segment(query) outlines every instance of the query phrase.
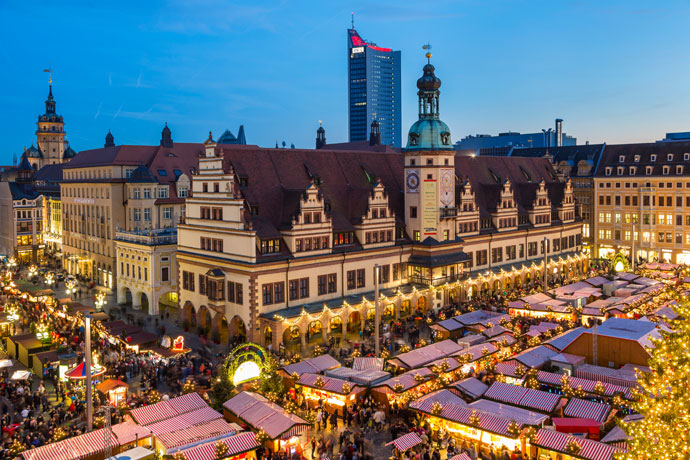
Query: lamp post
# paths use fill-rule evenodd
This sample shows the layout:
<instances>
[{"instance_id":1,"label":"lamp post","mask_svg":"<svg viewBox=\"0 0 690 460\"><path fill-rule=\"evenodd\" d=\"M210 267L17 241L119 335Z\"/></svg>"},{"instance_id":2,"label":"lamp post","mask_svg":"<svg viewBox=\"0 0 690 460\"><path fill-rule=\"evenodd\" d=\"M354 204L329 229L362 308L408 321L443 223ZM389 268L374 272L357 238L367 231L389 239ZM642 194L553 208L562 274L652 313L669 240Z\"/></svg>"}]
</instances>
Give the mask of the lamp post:
<instances>
[{"instance_id":1,"label":"lamp post","mask_svg":"<svg viewBox=\"0 0 690 460\"><path fill-rule=\"evenodd\" d=\"M45 278L45 282L47 286L51 286L53 283L55 274L52 272L50 272L46 274Z\"/></svg>"},{"instance_id":2,"label":"lamp post","mask_svg":"<svg viewBox=\"0 0 690 460\"><path fill-rule=\"evenodd\" d=\"M379 335L379 328L380 316L379 307L380 303L379 296L379 283L380 265L378 264L374 265L375 278L375 353L378 357L380 352Z\"/></svg>"},{"instance_id":3,"label":"lamp post","mask_svg":"<svg viewBox=\"0 0 690 460\"><path fill-rule=\"evenodd\" d=\"M544 251L544 258L543 260L544 270L543 274L544 278L543 282L544 284L544 294L547 294L548 288L548 283L547 285L548 277L547 267L548 249L548 237L544 237L544 243L543 241Z\"/></svg>"},{"instance_id":4,"label":"lamp post","mask_svg":"<svg viewBox=\"0 0 690 460\"><path fill-rule=\"evenodd\" d=\"M86 384L86 404L87 426L87 432L91 432L93 428L93 418L92 395L91 361L91 319L90 315L85 315L85 362Z\"/></svg>"},{"instance_id":5,"label":"lamp post","mask_svg":"<svg viewBox=\"0 0 690 460\"><path fill-rule=\"evenodd\" d=\"M69 295L75 293L76 293L77 281L75 278L68 278L65 282L66 289L66 293Z\"/></svg>"},{"instance_id":6,"label":"lamp post","mask_svg":"<svg viewBox=\"0 0 690 460\"><path fill-rule=\"evenodd\" d=\"M33 264L29 267L28 272L29 279L30 278L34 278L36 275L38 270L36 265L34 264Z\"/></svg>"},{"instance_id":7,"label":"lamp post","mask_svg":"<svg viewBox=\"0 0 690 460\"><path fill-rule=\"evenodd\" d=\"M108 302L105 300L106 294L102 291L98 291L95 296L95 302L97 310L101 311L103 307Z\"/></svg>"}]
</instances>

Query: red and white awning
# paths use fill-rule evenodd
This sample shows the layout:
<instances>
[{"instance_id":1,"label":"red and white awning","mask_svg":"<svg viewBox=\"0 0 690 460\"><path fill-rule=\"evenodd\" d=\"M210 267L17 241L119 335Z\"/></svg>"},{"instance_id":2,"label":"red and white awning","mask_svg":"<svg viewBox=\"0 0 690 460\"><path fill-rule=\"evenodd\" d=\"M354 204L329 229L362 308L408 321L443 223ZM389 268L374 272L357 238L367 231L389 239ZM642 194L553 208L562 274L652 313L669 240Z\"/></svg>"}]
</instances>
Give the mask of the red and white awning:
<instances>
[{"instance_id":1,"label":"red and white awning","mask_svg":"<svg viewBox=\"0 0 690 460\"><path fill-rule=\"evenodd\" d=\"M251 451L259 447L255 439L255 433L251 432L244 432L218 441L214 441L181 451L187 460L215 460L216 456L216 445L219 441L225 443L228 448L228 457Z\"/></svg>"},{"instance_id":2,"label":"red and white awning","mask_svg":"<svg viewBox=\"0 0 690 460\"><path fill-rule=\"evenodd\" d=\"M576 398L572 398L564 410L564 415L568 417L593 419L599 422L604 422L606 419L611 409L611 406L587 400Z\"/></svg>"},{"instance_id":3,"label":"red and white awning","mask_svg":"<svg viewBox=\"0 0 690 460\"><path fill-rule=\"evenodd\" d=\"M551 430L539 429L536 438L531 444L550 450L565 453L567 444L573 439L580 445L581 449L576 457L588 460L613 460L613 454L617 452L624 452L624 450L613 446L588 439L576 438L570 434L560 432Z\"/></svg>"},{"instance_id":4,"label":"red and white awning","mask_svg":"<svg viewBox=\"0 0 690 460\"><path fill-rule=\"evenodd\" d=\"M422 440L416 433L412 432L404 435L386 444L386 446L393 444L399 452L404 452L413 447L421 443Z\"/></svg>"},{"instance_id":5,"label":"red and white awning","mask_svg":"<svg viewBox=\"0 0 690 460\"><path fill-rule=\"evenodd\" d=\"M188 394L184 395L168 400L170 407L174 409L178 414L181 414L204 408L209 407L206 401L196 392L193 392Z\"/></svg>"},{"instance_id":6,"label":"red and white awning","mask_svg":"<svg viewBox=\"0 0 690 460\"><path fill-rule=\"evenodd\" d=\"M471 457L468 456L468 454L464 453L457 455L447 460L471 460Z\"/></svg>"},{"instance_id":7,"label":"red and white awning","mask_svg":"<svg viewBox=\"0 0 690 460\"><path fill-rule=\"evenodd\" d=\"M141 425L148 425L170 418L177 416L178 412L173 409L168 401L162 401L157 403L133 409L130 412L134 420Z\"/></svg>"}]
</instances>

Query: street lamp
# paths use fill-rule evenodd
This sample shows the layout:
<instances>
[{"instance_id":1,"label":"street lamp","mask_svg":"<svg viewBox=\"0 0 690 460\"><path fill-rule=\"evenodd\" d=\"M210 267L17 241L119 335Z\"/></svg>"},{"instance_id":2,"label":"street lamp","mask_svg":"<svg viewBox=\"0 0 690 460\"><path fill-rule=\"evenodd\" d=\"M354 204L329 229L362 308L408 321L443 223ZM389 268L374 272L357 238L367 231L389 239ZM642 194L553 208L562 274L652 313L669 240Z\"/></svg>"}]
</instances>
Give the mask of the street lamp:
<instances>
[{"instance_id":1,"label":"street lamp","mask_svg":"<svg viewBox=\"0 0 690 460\"><path fill-rule=\"evenodd\" d=\"M37 267L35 264L33 264L29 267L28 272L29 279L30 278L32 278L36 276L38 268Z\"/></svg>"},{"instance_id":2,"label":"street lamp","mask_svg":"<svg viewBox=\"0 0 690 460\"><path fill-rule=\"evenodd\" d=\"M95 296L95 303L98 311L99 310L100 311L107 302L105 299L106 295L104 291L98 291Z\"/></svg>"},{"instance_id":3,"label":"street lamp","mask_svg":"<svg viewBox=\"0 0 690 460\"><path fill-rule=\"evenodd\" d=\"M44 323L40 323L37 327L36 331L36 335L37 339L43 341L41 342L46 343L50 341L50 334L48 326Z\"/></svg>"},{"instance_id":4,"label":"street lamp","mask_svg":"<svg viewBox=\"0 0 690 460\"><path fill-rule=\"evenodd\" d=\"M16 259L13 257L11 258L9 258L7 262L8 267L12 268L15 267L16 267L17 263Z\"/></svg>"},{"instance_id":5,"label":"street lamp","mask_svg":"<svg viewBox=\"0 0 690 460\"><path fill-rule=\"evenodd\" d=\"M78 284L76 279L74 278L67 278L65 282L66 289L66 293L69 295L75 293L76 293L77 284Z\"/></svg>"},{"instance_id":6,"label":"street lamp","mask_svg":"<svg viewBox=\"0 0 690 460\"><path fill-rule=\"evenodd\" d=\"M50 286L53 284L55 275L53 272L48 272L45 277L45 281L46 285Z\"/></svg>"}]
</instances>

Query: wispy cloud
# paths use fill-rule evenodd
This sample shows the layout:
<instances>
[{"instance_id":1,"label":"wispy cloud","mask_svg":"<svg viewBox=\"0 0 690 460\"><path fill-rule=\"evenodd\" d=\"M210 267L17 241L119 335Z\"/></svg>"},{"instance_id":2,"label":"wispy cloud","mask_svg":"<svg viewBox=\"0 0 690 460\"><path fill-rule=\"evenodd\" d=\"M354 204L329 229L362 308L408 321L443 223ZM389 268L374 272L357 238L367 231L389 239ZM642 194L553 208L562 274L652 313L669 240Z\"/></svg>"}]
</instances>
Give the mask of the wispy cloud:
<instances>
[{"instance_id":1,"label":"wispy cloud","mask_svg":"<svg viewBox=\"0 0 690 460\"><path fill-rule=\"evenodd\" d=\"M288 2L284 0L275 2L270 6L242 5L228 2L224 0L170 0L160 11L153 25L154 29L161 31L189 35L217 35L257 29L273 33L278 33L280 26L281 18L278 12Z\"/></svg>"},{"instance_id":2,"label":"wispy cloud","mask_svg":"<svg viewBox=\"0 0 690 460\"><path fill-rule=\"evenodd\" d=\"M121 113L123 106L122 104L121 104L113 116L113 119L119 118L118 117Z\"/></svg>"},{"instance_id":3,"label":"wispy cloud","mask_svg":"<svg viewBox=\"0 0 690 460\"><path fill-rule=\"evenodd\" d=\"M98 118L101 112L102 102L103 101L99 102L97 109L94 115L94 119L98 119Z\"/></svg>"}]
</instances>

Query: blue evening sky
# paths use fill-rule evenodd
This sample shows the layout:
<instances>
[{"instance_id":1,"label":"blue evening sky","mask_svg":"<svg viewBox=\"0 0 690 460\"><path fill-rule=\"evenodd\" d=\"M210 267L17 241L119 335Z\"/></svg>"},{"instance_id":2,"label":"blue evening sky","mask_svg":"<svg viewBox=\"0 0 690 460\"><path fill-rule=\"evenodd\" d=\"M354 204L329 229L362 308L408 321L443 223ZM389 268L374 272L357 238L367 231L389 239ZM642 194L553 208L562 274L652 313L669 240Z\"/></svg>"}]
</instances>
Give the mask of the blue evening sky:
<instances>
[{"instance_id":1,"label":"blue evening sky","mask_svg":"<svg viewBox=\"0 0 690 460\"><path fill-rule=\"evenodd\" d=\"M690 70L688 25L690 4L684 1L488 1L242 1L204 0L140 1L1 1L0 26L4 40L0 52L0 163L6 164L35 140L35 122L47 93L47 75L41 70L52 65L58 112L65 118L68 137L76 151L100 147L109 128L118 144L157 144L165 121L169 123L175 141L202 142L210 129L217 137L226 127L236 134L238 126L244 123L248 142L272 147L276 140L312 148L318 121L323 120L329 142L341 142L347 139L346 32L354 10L356 28L365 39L402 51L403 105L403 131L416 119L416 82L425 61L421 45L430 41L438 76L442 79L441 116L450 125L454 142L468 134L508 131L534 132L553 126L553 118L563 117L565 131L581 141L617 143L658 140L668 131L690 131Z\"/></svg>"}]
</instances>

